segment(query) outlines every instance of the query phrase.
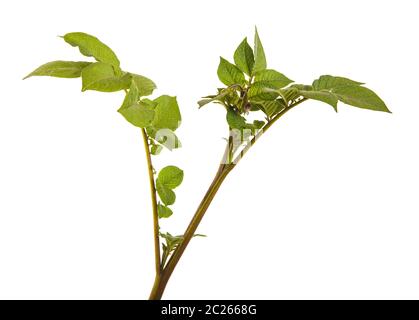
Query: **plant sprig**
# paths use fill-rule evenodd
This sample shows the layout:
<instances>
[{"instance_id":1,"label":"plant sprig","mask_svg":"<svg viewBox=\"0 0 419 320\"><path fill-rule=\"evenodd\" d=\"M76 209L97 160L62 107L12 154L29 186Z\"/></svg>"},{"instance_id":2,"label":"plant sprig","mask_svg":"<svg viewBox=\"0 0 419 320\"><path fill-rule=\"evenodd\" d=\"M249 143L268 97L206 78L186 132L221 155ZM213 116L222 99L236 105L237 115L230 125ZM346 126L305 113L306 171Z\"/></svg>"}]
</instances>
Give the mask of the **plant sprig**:
<instances>
[{"instance_id":1,"label":"plant sprig","mask_svg":"<svg viewBox=\"0 0 419 320\"><path fill-rule=\"evenodd\" d=\"M129 123L141 129L145 150L150 185L153 219L156 277L149 299L160 299L171 276L184 251L193 237L200 236L196 231L203 217L224 180L237 164L263 134L288 111L310 99L323 102L333 107L337 111L338 102L364 109L386 112L390 112L382 99L360 82L337 76L324 75L313 81L310 85L298 84L277 70L268 68L264 48L256 29L253 49L249 44L246 38L239 44L233 55L234 64L221 56L217 72L218 77L225 87L218 88L214 94L203 97L198 103L200 108L210 103L222 104L226 111L226 122L229 132L225 151L215 176L183 235L174 236L170 233L161 231L159 220L171 217L173 213L172 206L176 199L175 189L183 182L184 173L179 167L169 165L156 172L151 157L160 154L163 149L173 150L182 146L175 132L181 122L181 116L176 97L163 94L153 99L149 98L157 87L151 79L141 75L125 71L121 68L119 59L111 49L94 36L80 32L69 33L62 37L70 45L78 48L82 55L93 58L95 61L63 61L59 60L46 63L29 74L25 79L34 76L45 76L82 79L82 91L93 90L103 92L125 91L125 97L118 111Z\"/></svg>"},{"instance_id":2,"label":"plant sprig","mask_svg":"<svg viewBox=\"0 0 419 320\"><path fill-rule=\"evenodd\" d=\"M94 58L95 62L83 61L53 61L42 65L23 79L35 76L47 76L65 78L82 78L82 91L93 90L103 92L125 91L126 95L118 111L128 122L142 130L147 155L158 155L165 148L172 150L180 147L180 141L174 132L179 126L181 122L181 116L176 97L164 95L149 100L148 96L152 95L157 86L152 80L144 76L122 70L117 56L108 46L95 37L81 32L73 32L63 36L64 41L76 48L85 56ZM152 194L153 212L156 217L154 226L156 250L156 272L160 272L162 268L160 253L159 226L158 219L169 217L174 213L169 206L174 204L176 197L173 190L180 185L183 179L183 171L175 166L167 166L161 169L156 179L155 170L150 156L148 160ZM156 200L158 195L160 201Z\"/></svg>"}]
</instances>

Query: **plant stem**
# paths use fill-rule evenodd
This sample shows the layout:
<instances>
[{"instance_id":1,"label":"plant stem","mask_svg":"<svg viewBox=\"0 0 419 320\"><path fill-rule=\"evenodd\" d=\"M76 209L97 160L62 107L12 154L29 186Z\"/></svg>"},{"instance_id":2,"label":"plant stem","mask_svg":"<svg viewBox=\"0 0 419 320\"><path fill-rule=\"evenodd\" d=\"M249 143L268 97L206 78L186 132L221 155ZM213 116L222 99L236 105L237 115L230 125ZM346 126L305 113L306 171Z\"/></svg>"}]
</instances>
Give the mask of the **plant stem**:
<instances>
[{"instance_id":1,"label":"plant stem","mask_svg":"<svg viewBox=\"0 0 419 320\"><path fill-rule=\"evenodd\" d=\"M157 207L156 189L155 185L153 169L147 132L146 134L145 129L141 129L142 133L147 162L148 171L152 204L153 219L154 239L155 262L156 280L157 282L160 277L162 269L161 264L160 248L159 229L159 221Z\"/></svg>"},{"instance_id":2,"label":"plant stem","mask_svg":"<svg viewBox=\"0 0 419 320\"><path fill-rule=\"evenodd\" d=\"M194 235L196 230L204 215L222 183L230 171L234 168L234 164L221 164L214 179L199 206L196 212L184 234L184 239L174 252L168 262L161 274L159 281L155 282L149 298L151 300L160 300L168 281L178 262L190 241Z\"/></svg>"},{"instance_id":3,"label":"plant stem","mask_svg":"<svg viewBox=\"0 0 419 320\"><path fill-rule=\"evenodd\" d=\"M212 183L211 184L186 230L184 234L184 238L172 255L165 267L162 271L160 279L156 279L149 298L151 300L157 300L161 299L166 286L176 266L183 254L190 241L194 235L204 215L220 187L229 173L233 170L236 165L256 142L272 125L274 123L288 111L307 99L303 98L287 107L282 111L273 117L251 140L243 149L237 157L230 163L226 163L224 159L229 158L231 145L230 140L227 144L225 152L221 163Z\"/></svg>"}]
</instances>

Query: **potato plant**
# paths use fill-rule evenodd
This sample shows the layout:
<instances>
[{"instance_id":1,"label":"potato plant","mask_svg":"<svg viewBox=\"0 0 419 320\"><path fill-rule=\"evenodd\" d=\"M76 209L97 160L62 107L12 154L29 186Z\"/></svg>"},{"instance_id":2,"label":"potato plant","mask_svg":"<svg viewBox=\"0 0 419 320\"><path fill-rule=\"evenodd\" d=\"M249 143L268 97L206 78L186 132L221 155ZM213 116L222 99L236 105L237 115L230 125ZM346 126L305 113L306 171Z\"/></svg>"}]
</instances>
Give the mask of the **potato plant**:
<instances>
[{"instance_id":1,"label":"potato plant","mask_svg":"<svg viewBox=\"0 0 419 320\"><path fill-rule=\"evenodd\" d=\"M171 276L179 260L193 237L199 236L196 231L211 202L227 176L263 134L287 112L309 100L317 100L328 104L337 112L338 102L360 108L386 112L390 112L383 101L371 90L365 87L363 83L339 76L323 75L309 84L298 84L277 70L268 68L264 48L256 29L252 49L246 38L239 44L233 55L233 63L221 57L217 71L218 77L223 85L198 101L199 108L211 103L217 104L225 109L225 121L228 134L225 150L214 178L184 233L180 235L173 235L165 230L160 230L159 221L173 216L172 206L176 200L176 189L182 182L185 172L176 166L168 165L158 171L153 167L153 159L165 150L174 150L181 146L179 139L175 133L181 122L181 114L176 98L168 95L153 96L156 85L152 80L140 74L124 71L116 54L106 45L94 36L80 32L68 33L62 37L65 42L78 49L83 56L90 57L90 61L56 61L45 63L28 75L25 79L34 76L46 76L64 78L82 78L82 91L91 90L106 92L125 91L125 97L117 111L132 125L139 128L142 135L149 179L153 221L155 262L155 280L149 299L160 299Z\"/></svg>"}]
</instances>

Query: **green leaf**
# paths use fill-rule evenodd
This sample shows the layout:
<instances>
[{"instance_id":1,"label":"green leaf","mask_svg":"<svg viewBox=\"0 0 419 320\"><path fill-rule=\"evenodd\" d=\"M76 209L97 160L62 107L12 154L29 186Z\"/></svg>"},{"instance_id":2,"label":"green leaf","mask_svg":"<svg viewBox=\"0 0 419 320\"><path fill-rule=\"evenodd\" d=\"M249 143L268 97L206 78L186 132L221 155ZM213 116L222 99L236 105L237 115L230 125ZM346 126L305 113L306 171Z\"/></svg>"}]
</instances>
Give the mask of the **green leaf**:
<instances>
[{"instance_id":1,"label":"green leaf","mask_svg":"<svg viewBox=\"0 0 419 320\"><path fill-rule=\"evenodd\" d=\"M246 122L245 118L240 115L233 110L234 109L229 108L227 111L226 118L227 122L231 128L236 129L242 129L246 128Z\"/></svg>"},{"instance_id":2,"label":"green leaf","mask_svg":"<svg viewBox=\"0 0 419 320\"><path fill-rule=\"evenodd\" d=\"M53 61L42 65L25 77L24 79L34 76L45 76L65 78L75 78L80 77L83 69L91 64L90 62L86 62L80 61L76 62L72 61Z\"/></svg>"},{"instance_id":3,"label":"green leaf","mask_svg":"<svg viewBox=\"0 0 419 320\"><path fill-rule=\"evenodd\" d=\"M158 213L159 218L169 218L173 213L173 211L168 207L159 203L157 207Z\"/></svg>"},{"instance_id":4,"label":"green leaf","mask_svg":"<svg viewBox=\"0 0 419 320\"><path fill-rule=\"evenodd\" d=\"M344 86L333 89L333 93L337 96L339 100L346 104L361 108L385 112L390 112L382 99L370 89L360 86Z\"/></svg>"},{"instance_id":5,"label":"green leaf","mask_svg":"<svg viewBox=\"0 0 419 320\"><path fill-rule=\"evenodd\" d=\"M179 244L181 244L184 238L183 235L175 236L174 236L167 232L168 233L161 233L160 231L160 236L165 240L166 244L163 244L163 265L167 258L170 254L172 252L176 249Z\"/></svg>"},{"instance_id":6,"label":"green leaf","mask_svg":"<svg viewBox=\"0 0 419 320\"><path fill-rule=\"evenodd\" d=\"M123 109L129 108L132 105L138 102L140 98L139 94L138 89L134 82L132 82L129 90L125 97L125 98L121 107L120 106L120 110Z\"/></svg>"},{"instance_id":7,"label":"green leaf","mask_svg":"<svg viewBox=\"0 0 419 320\"><path fill-rule=\"evenodd\" d=\"M148 96L152 94L155 88L156 89L157 88L156 84L150 79L140 75L135 74L131 74L133 83L137 86L138 93L140 97L144 96Z\"/></svg>"},{"instance_id":8,"label":"green leaf","mask_svg":"<svg viewBox=\"0 0 419 320\"><path fill-rule=\"evenodd\" d=\"M174 236L167 232L168 233L160 233L160 236L167 241L168 247L170 247L176 244L178 244L182 242L184 237L182 236L184 235Z\"/></svg>"},{"instance_id":9,"label":"green leaf","mask_svg":"<svg viewBox=\"0 0 419 320\"><path fill-rule=\"evenodd\" d=\"M225 97L235 91L236 88L233 86L234 87L229 87L221 89L219 89L219 93L216 95L206 96L208 97L203 97L204 99L198 101L199 108L200 108L209 103L216 101L223 102Z\"/></svg>"},{"instance_id":10,"label":"green leaf","mask_svg":"<svg viewBox=\"0 0 419 320\"><path fill-rule=\"evenodd\" d=\"M174 189L179 186L182 182L183 181L184 173L181 169L175 166L167 166L160 170L160 171L158 175L158 179L162 185L166 186L167 188Z\"/></svg>"},{"instance_id":11,"label":"green leaf","mask_svg":"<svg viewBox=\"0 0 419 320\"><path fill-rule=\"evenodd\" d=\"M211 103L212 102L217 100L214 95L214 98L208 98L202 99L198 101L199 108L201 108L207 104Z\"/></svg>"},{"instance_id":12,"label":"green leaf","mask_svg":"<svg viewBox=\"0 0 419 320\"><path fill-rule=\"evenodd\" d=\"M156 129L169 129L175 131L179 126L181 122L181 117L179 107L177 102L176 97L168 96L169 95L164 95L155 99L154 102L157 104L155 110L155 117L152 126Z\"/></svg>"},{"instance_id":13,"label":"green leaf","mask_svg":"<svg viewBox=\"0 0 419 320\"><path fill-rule=\"evenodd\" d=\"M263 87L277 89L281 89L294 81L291 80L281 73L271 69L266 69L259 72L255 75L255 81L254 83L258 85Z\"/></svg>"},{"instance_id":14,"label":"green leaf","mask_svg":"<svg viewBox=\"0 0 419 320\"><path fill-rule=\"evenodd\" d=\"M306 91L311 91L313 90L313 86L311 85L295 84L294 84L290 86L299 90Z\"/></svg>"},{"instance_id":15,"label":"green leaf","mask_svg":"<svg viewBox=\"0 0 419 320\"><path fill-rule=\"evenodd\" d=\"M221 82L228 86L236 84L240 84L241 85L245 83L245 78L243 72L238 68L237 67L226 60L224 58L220 57L220 61L217 72L219 78Z\"/></svg>"},{"instance_id":16,"label":"green leaf","mask_svg":"<svg viewBox=\"0 0 419 320\"><path fill-rule=\"evenodd\" d=\"M129 88L131 83L131 76L127 73L123 74L120 76L115 75L114 69L111 65L100 62L91 64L82 70L82 91L90 90L94 90L104 92L113 92L123 90Z\"/></svg>"},{"instance_id":17,"label":"green leaf","mask_svg":"<svg viewBox=\"0 0 419 320\"><path fill-rule=\"evenodd\" d=\"M97 61L106 63L111 65L119 71L120 62L115 54L107 45L103 43L97 38L91 35L85 33L79 32L75 32L73 33L69 33L64 36L64 40L72 46L78 47L81 53L86 56L90 57L94 57Z\"/></svg>"},{"instance_id":18,"label":"green leaf","mask_svg":"<svg viewBox=\"0 0 419 320\"><path fill-rule=\"evenodd\" d=\"M282 99L285 103L287 106L291 101L295 100L301 96L301 95L298 89L294 87L289 87L287 88L277 90L277 91L280 95Z\"/></svg>"},{"instance_id":19,"label":"green leaf","mask_svg":"<svg viewBox=\"0 0 419 320\"><path fill-rule=\"evenodd\" d=\"M259 82L252 84L252 85L248 91L248 95L247 93L248 98L252 100L252 101L257 100L275 100L278 96L279 94L272 88L267 87L263 82Z\"/></svg>"},{"instance_id":20,"label":"green leaf","mask_svg":"<svg viewBox=\"0 0 419 320\"><path fill-rule=\"evenodd\" d=\"M285 108L285 106L282 101L278 100L266 101L268 100L263 100L254 102L269 118L270 118Z\"/></svg>"},{"instance_id":21,"label":"green leaf","mask_svg":"<svg viewBox=\"0 0 419 320\"><path fill-rule=\"evenodd\" d=\"M166 266L166 263L169 257L178 246L183 242L185 236L181 235L173 236L168 232L164 233L160 232L160 237L166 242L162 244L163 249L162 260L162 267ZM194 234L193 237L207 237L204 235L198 234Z\"/></svg>"},{"instance_id":22,"label":"green leaf","mask_svg":"<svg viewBox=\"0 0 419 320\"><path fill-rule=\"evenodd\" d=\"M342 102L356 107L373 110L386 112L390 112L382 99L371 90L362 86L363 83L355 81L342 77L336 77L328 75L324 75L313 82L313 92L315 91L322 92L315 95L312 93L304 93L307 97L312 96L312 99L316 99L331 104L336 110L336 98Z\"/></svg>"},{"instance_id":23,"label":"green leaf","mask_svg":"<svg viewBox=\"0 0 419 320\"><path fill-rule=\"evenodd\" d=\"M338 87L351 85L352 86L362 85L363 83L351 80L347 78L341 77L336 77L328 75L323 75L318 79L313 81L313 90L317 91L333 89Z\"/></svg>"},{"instance_id":24,"label":"green leaf","mask_svg":"<svg viewBox=\"0 0 419 320\"><path fill-rule=\"evenodd\" d=\"M163 148L161 145L159 145L155 144L151 146L150 151L152 155L159 155L161 152Z\"/></svg>"},{"instance_id":25,"label":"green leaf","mask_svg":"<svg viewBox=\"0 0 419 320\"><path fill-rule=\"evenodd\" d=\"M154 119L155 113L154 109L149 105L141 101L139 101L127 107L121 108L117 111L124 116L126 120L135 126L142 128L144 128L150 125Z\"/></svg>"},{"instance_id":26,"label":"green leaf","mask_svg":"<svg viewBox=\"0 0 419 320\"><path fill-rule=\"evenodd\" d=\"M237 67L243 72L250 76L252 73L253 68L255 61L253 51L247 41L246 37L240 44L236 50L234 54L234 61Z\"/></svg>"},{"instance_id":27,"label":"green leaf","mask_svg":"<svg viewBox=\"0 0 419 320\"><path fill-rule=\"evenodd\" d=\"M167 260L173 251L182 243L184 239L183 235L174 236L167 232L165 233L160 232L160 237L164 239L165 243L162 244L163 250L162 261L162 265L165 266L167 261ZM194 234L193 237L207 237L204 235L198 234Z\"/></svg>"},{"instance_id":28,"label":"green leaf","mask_svg":"<svg viewBox=\"0 0 419 320\"><path fill-rule=\"evenodd\" d=\"M150 126L154 119L155 113L154 109L156 105L151 101L145 98L143 101L139 101L140 95L140 90L138 86L138 82L132 79L132 81L130 89L126 96L122 105L118 111L124 116L127 121L134 125L138 127L144 128Z\"/></svg>"},{"instance_id":29,"label":"green leaf","mask_svg":"<svg viewBox=\"0 0 419 320\"><path fill-rule=\"evenodd\" d=\"M334 93L327 91L312 91L300 90L299 92L303 97L320 101L328 104L332 106L335 110L337 113L337 107L338 99Z\"/></svg>"},{"instance_id":30,"label":"green leaf","mask_svg":"<svg viewBox=\"0 0 419 320\"><path fill-rule=\"evenodd\" d=\"M176 198L176 196L174 192L169 188L161 183L160 182L158 178L156 181L156 189L159 196L162 202L166 205L171 205L175 202Z\"/></svg>"},{"instance_id":31,"label":"green leaf","mask_svg":"<svg viewBox=\"0 0 419 320\"><path fill-rule=\"evenodd\" d=\"M254 53L255 61L253 69L254 74L265 69L266 69L267 65L265 54L260 38L258 34L257 28L255 27L254 48Z\"/></svg>"},{"instance_id":32,"label":"green leaf","mask_svg":"<svg viewBox=\"0 0 419 320\"><path fill-rule=\"evenodd\" d=\"M181 235L174 236L168 232L164 233L160 232L160 236L166 241L166 248L170 251L174 250L184 239L184 237L185 236ZM193 237L206 237L206 235L200 234L194 234Z\"/></svg>"}]
</instances>

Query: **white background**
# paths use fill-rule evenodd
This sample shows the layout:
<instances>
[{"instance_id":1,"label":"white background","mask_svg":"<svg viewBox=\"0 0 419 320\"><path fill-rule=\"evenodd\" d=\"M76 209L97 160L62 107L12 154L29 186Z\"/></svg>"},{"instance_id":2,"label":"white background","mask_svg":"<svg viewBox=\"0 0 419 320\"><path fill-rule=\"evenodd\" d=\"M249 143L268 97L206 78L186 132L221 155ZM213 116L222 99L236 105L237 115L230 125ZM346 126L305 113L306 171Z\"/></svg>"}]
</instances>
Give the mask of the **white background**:
<instances>
[{"instance_id":1,"label":"white background","mask_svg":"<svg viewBox=\"0 0 419 320\"><path fill-rule=\"evenodd\" d=\"M80 79L33 78L25 81L20 79L43 62L60 59L75 60L86 59L56 36L75 31L83 31L97 36L116 51L124 69L148 76L158 83L158 93L178 96L184 121L178 133L183 143L183 149L161 155L156 166L175 164L185 169L184 184L180 187L173 217L163 223L163 229L175 233L182 233L212 178L221 156L226 129L224 112L220 106L210 105L198 111L196 102L201 96L214 93L219 84L216 73L220 54L231 61L235 48L246 35L252 41L254 24L258 26L270 67L274 68L300 83L309 83L321 74L339 75L365 82L385 100L393 115L340 105L337 115L329 106L316 102L305 103L288 114L262 139L226 180L198 230L209 236L192 241L167 287L165 298L265 298L270 299L419 298L419 241L418 166L419 108L416 96L418 83L417 1L116 1L18 1L0 3L1 69L0 132L0 298L73 299L142 299L147 297L153 280L152 224L146 168L139 130L127 123L116 111L123 98L123 93L80 92Z\"/></svg>"}]
</instances>

